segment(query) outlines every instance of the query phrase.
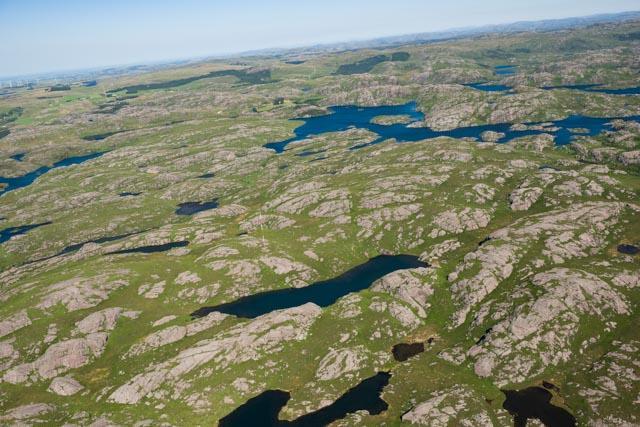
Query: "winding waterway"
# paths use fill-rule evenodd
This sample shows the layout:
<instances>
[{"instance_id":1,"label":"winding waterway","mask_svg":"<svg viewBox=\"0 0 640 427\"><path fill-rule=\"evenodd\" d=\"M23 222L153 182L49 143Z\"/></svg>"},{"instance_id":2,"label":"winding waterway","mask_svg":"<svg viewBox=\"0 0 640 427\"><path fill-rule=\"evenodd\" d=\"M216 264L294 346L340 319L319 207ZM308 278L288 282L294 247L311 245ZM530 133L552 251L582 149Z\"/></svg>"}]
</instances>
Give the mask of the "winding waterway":
<instances>
[{"instance_id":1,"label":"winding waterway","mask_svg":"<svg viewBox=\"0 0 640 427\"><path fill-rule=\"evenodd\" d=\"M263 147L275 150L278 154L283 152L290 143L304 140L312 136L330 132L339 132L354 128L365 129L376 134L378 138L371 142L354 146L350 149L358 149L392 139L398 142L409 142L441 137L464 138L479 138L487 131L505 134L495 142L506 143L516 138L546 133L553 135L556 146L569 144L575 135L570 129L585 129L583 136L595 136L606 130L612 130L611 121L619 118L629 120L640 121L640 116L616 117L603 118L575 115L559 120L541 123L525 123L525 128L515 127L510 123L503 123L461 127L449 130L439 131L426 127L414 127L413 123L424 120L424 114L418 111L415 102L400 105L369 107L347 106L329 107L330 114L299 119L303 123L294 130L294 137L280 141L267 143ZM412 123L404 123L385 125L372 123L372 119L378 116L396 116L401 115L410 117Z\"/></svg>"}]
</instances>

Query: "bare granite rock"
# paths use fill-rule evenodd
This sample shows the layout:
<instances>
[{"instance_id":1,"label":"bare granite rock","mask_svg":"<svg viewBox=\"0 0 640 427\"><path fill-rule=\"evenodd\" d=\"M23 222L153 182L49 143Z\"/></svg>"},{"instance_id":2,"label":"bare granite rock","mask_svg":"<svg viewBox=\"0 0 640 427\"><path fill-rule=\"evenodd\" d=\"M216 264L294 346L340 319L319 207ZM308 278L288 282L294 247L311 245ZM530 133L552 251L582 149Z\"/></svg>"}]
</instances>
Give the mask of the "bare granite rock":
<instances>
[{"instance_id":1,"label":"bare granite rock","mask_svg":"<svg viewBox=\"0 0 640 427\"><path fill-rule=\"evenodd\" d=\"M55 377L66 372L86 365L96 358L101 356L107 344L108 332L114 329L119 317L124 316L131 318L136 318L140 312L126 311L118 307L106 309L90 314L76 324L76 329L72 331L73 336L83 335L79 337L67 339L53 344L39 357L34 361L15 366L4 373L3 380L13 384L23 383L30 380L47 379Z\"/></svg>"},{"instance_id":2,"label":"bare granite rock","mask_svg":"<svg viewBox=\"0 0 640 427\"><path fill-rule=\"evenodd\" d=\"M31 321L27 314L26 310L21 310L13 315L6 318L0 321L0 337L3 337L12 333L19 329L20 329L31 324Z\"/></svg>"},{"instance_id":3,"label":"bare granite rock","mask_svg":"<svg viewBox=\"0 0 640 427\"><path fill-rule=\"evenodd\" d=\"M280 230L288 228L295 224L295 220L281 215L258 215L240 224L240 229L245 232L250 233L255 231L264 229L273 230Z\"/></svg>"},{"instance_id":4,"label":"bare granite rock","mask_svg":"<svg viewBox=\"0 0 640 427\"><path fill-rule=\"evenodd\" d=\"M53 411L54 407L51 405L43 403L32 403L10 409L0 416L0 421L19 421L31 419L47 413Z\"/></svg>"},{"instance_id":5,"label":"bare granite rock","mask_svg":"<svg viewBox=\"0 0 640 427\"><path fill-rule=\"evenodd\" d=\"M200 282L201 280L197 273L194 273L189 271L186 271L182 272L177 276L175 280L175 284L180 285L192 284Z\"/></svg>"},{"instance_id":6,"label":"bare granite rock","mask_svg":"<svg viewBox=\"0 0 640 427\"><path fill-rule=\"evenodd\" d=\"M140 286L138 290L138 294L143 296L144 298L151 299L155 299L159 297L164 291L167 282L163 280L158 282L154 284L144 284Z\"/></svg>"},{"instance_id":7,"label":"bare granite rock","mask_svg":"<svg viewBox=\"0 0 640 427\"><path fill-rule=\"evenodd\" d=\"M175 315L166 315L168 316L163 316L163 317L153 322L152 325L153 327L157 327L172 321L173 320L174 320L178 317Z\"/></svg>"},{"instance_id":8,"label":"bare granite rock","mask_svg":"<svg viewBox=\"0 0 640 427\"><path fill-rule=\"evenodd\" d=\"M362 364L366 359L366 349L362 346L352 348L330 349L320 362L316 374L316 378L322 381L328 381L343 377L345 374L356 371L362 368Z\"/></svg>"},{"instance_id":9,"label":"bare granite rock","mask_svg":"<svg viewBox=\"0 0 640 427\"><path fill-rule=\"evenodd\" d=\"M49 379L73 369L81 367L89 363L93 358L98 357L103 353L108 337L107 333L100 332L90 334L85 337L66 340L52 345L45 351L45 353L33 362L27 363L13 367L4 374L3 380L13 384L23 383L29 380L34 372L38 377L44 379Z\"/></svg>"},{"instance_id":10,"label":"bare granite rock","mask_svg":"<svg viewBox=\"0 0 640 427\"><path fill-rule=\"evenodd\" d=\"M71 377L57 377L53 379L49 387L49 391L61 396L70 396L75 394L84 388L79 382Z\"/></svg>"},{"instance_id":11,"label":"bare granite rock","mask_svg":"<svg viewBox=\"0 0 640 427\"><path fill-rule=\"evenodd\" d=\"M152 349L161 347L178 341L186 337L194 335L221 323L228 315L217 312L212 312L206 316L191 322L184 326L180 325L174 325L153 333L145 337L142 342L133 345L125 355L125 357L133 356L141 354Z\"/></svg>"},{"instance_id":12,"label":"bare granite rock","mask_svg":"<svg viewBox=\"0 0 640 427\"><path fill-rule=\"evenodd\" d=\"M588 426L598 427L603 426L634 426L639 424L640 416L637 414L624 409L637 405L640 394L640 376L637 356L640 349L640 342L633 340L626 342L615 340L611 343L612 348L593 363L581 369L580 374L588 375L589 380L587 384L582 384L578 392L587 402L593 414Z\"/></svg>"},{"instance_id":13,"label":"bare granite rock","mask_svg":"<svg viewBox=\"0 0 640 427\"><path fill-rule=\"evenodd\" d=\"M483 142L496 142L505 136L505 134L500 132L488 131L484 131L480 136Z\"/></svg>"},{"instance_id":14,"label":"bare granite rock","mask_svg":"<svg viewBox=\"0 0 640 427\"><path fill-rule=\"evenodd\" d=\"M140 312L126 311L118 306L113 308L109 308L92 313L80 321L76 323L77 332L85 335L93 333L113 330L115 327L119 317L124 316L131 319L136 318Z\"/></svg>"},{"instance_id":15,"label":"bare granite rock","mask_svg":"<svg viewBox=\"0 0 640 427\"><path fill-rule=\"evenodd\" d=\"M487 185L482 183L478 183L473 186L474 195L475 199L475 202L479 204L483 204L494 199L495 193L495 189Z\"/></svg>"},{"instance_id":16,"label":"bare granite rock","mask_svg":"<svg viewBox=\"0 0 640 427\"><path fill-rule=\"evenodd\" d=\"M528 188L524 188L519 188L513 191L509 196L510 208L514 211L525 211L529 209L539 198L542 195L543 191L540 187L534 187Z\"/></svg>"},{"instance_id":17,"label":"bare granite rock","mask_svg":"<svg viewBox=\"0 0 640 427\"><path fill-rule=\"evenodd\" d=\"M421 205L416 203L413 204L402 205L395 207L386 207L376 210L369 214L362 215L357 218L357 224L361 229L358 233L359 237L371 237L377 227L384 226L390 222L397 222L404 221L417 213L421 210Z\"/></svg>"},{"instance_id":18,"label":"bare granite rock","mask_svg":"<svg viewBox=\"0 0 640 427\"><path fill-rule=\"evenodd\" d=\"M431 393L431 397L425 401L415 406L410 410L401 416L402 421L408 423L432 427L446 427L454 425L458 426L467 427L493 426L493 422L486 411L482 409L485 405L484 399L472 391L461 385L457 385L449 388Z\"/></svg>"},{"instance_id":19,"label":"bare granite rock","mask_svg":"<svg viewBox=\"0 0 640 427\"><path fill-rule=\"evenodd\" d=\"M458 240L454 239L449 239L437 244L431 248L431 250L423 252L420 256L420 260L429 264L435 265L442 256L459 248L461 244Z\"/></svg>"},{"instance_id":20,"label":"bare granite rock","mask_svg":"<svg viewBox=\"0 0 640 427\"><path fill-rule=\"evenodd\" d=\"M68 311L74 311L92 307L107 299L110 293L120 288L128 285L128 281L123 278L116 278L110 277L113 275L126 277L132 273L127 270L119 270L110 274L106 273L94 277L86 278L80 277L71 279L52 285L46 289L46 293L41 300L37 307L41 309L47 309L53 307L58 304L64 305Z\"/></svg>"},{"instance_id":21,"label":"bare granite rock","mask_svg":"<svg viewBox=\"0 0 640 427\"><path fill-rule=\"evenodd\" d=\"M625 166L636 165L640 164L640 150L635 150L637 151L630 151L621 153L618 157L618 159L621 163L625 165Z\"/></svg>"},{"instance_id":22,"label":"bare granite rock","mask_svg":"<svg viewBox=\"0 0 640 427\"><path fill-rule=\"evenodd\" d=\"M433 221L434 227L429 236L433 238L450 234L458 234L464 231L470 231L487 226L491 218L491 211L483 209L475 209L467 207L461 210L452 209L441 213L436 216Z\"/></svg>"},{"instance_id":23,"label":"bare granite rock","mask_svg":"<svg viewBox=\"0 0 640 427\"><path fill-rule=\"evenodd\" d=\"M269 256L263 256L259 259L262 262L274 271L275 274L280 275L284 275L293 272L299 273L299 277L303 280L310 280L312 273L312 269L306 265L283 257Z\"/></svg>"},{"instance_id":24,"label":"bare granite rock","mask_svg":"<svg viewBox=\"0 0 640 427\"><path fill-rule=\"evenodd\" d=\"M473 346L467 354L475 360L475 373L482 377L491 377L501 386L510 383L522 383L534 376L541 375L546 368L569 360L572 354L572 343L581 328L588 327L595 321L605 323L614 315L629 314L629 305L625 297L595 275L583 271L564 268L556 268L536 275L530 281L541 290L542 294L526 304L518 304L507 317L496 324L481 343Z\"/></svg>"},{"instance_id":25,"label":"bare granite rock","mask_svg":"<svg viewBox=\"0 0 640 427\"><path fill-rule=\"evenodd\" d=\"M436 278L435 270L424 268L416 268L418 269L400 270L386 275L372 284L371 290L375 292L382 292L387 293L409 304L421 318L425 318L430 305L428 301L429 297L435 293L431 284L435 282Z\"/></svg>"},{"instance_id":26,"label":"bare granite rock","mask_svg":"<svg viewBox=\"0 0 640 427\"><path fill-rule=\"evenodd\" d=\"M560 264L569 259L588 256L595 250L601 250L607 244L604 238L609 232L609 228L616 224L625 205L621 203L599 202L580 203L570 207L528 217L491 234L491 240L473 252L466 255L463 262L448 276L454 300L459 307L452 319L453 326L458 326L464 322L469 311L495 289L500 283L511 275L516 264L524 255L532 250L532 243L541 240L543 244L542 255L555 264Z\"/></svg>"},{"instance_id":27,"label":"bare granite rock","mask_svg":"<svg viewBox=\"0 0 640 427\"><path fill-rule=\"evenodd\" d=\"M261 355L280 351L286 342L304 340L309 329L321 312L321 308L311 302L301 306L285 310L275 311L257 318L249 322L240 324L209 339L198 342L194 347L183 351L173 358L161 363L155 364L147 368L144 373L138 374L128 382L118 388L110 395L109 400L117 403L134 404L138 402L145 396L165 383L178 381L184 375L209 362L215 362L214 369L221 369L236 363L260 359Z\"/></svg>"}]
</instances>

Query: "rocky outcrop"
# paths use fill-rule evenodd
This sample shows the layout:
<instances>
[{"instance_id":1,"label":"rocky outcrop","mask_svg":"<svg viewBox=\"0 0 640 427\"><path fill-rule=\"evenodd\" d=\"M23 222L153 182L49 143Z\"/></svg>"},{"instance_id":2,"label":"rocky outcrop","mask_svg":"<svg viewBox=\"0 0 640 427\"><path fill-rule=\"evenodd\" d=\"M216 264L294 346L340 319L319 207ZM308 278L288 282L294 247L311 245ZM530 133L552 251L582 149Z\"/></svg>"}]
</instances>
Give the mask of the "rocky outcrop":
<instances>
[{"instance_id":1,"label":"rocky outcrop","mask_svg":"<svg viewBox=\"0 0 640 427\"><path fill-rule=\"evenodd\" d=\"M491 218L491 212L484 209L465 208L461 210L452 209L441 213L436 216L433 221L433 229L429 235L430 237L435 238L451 234L458 234L466 231L470 231L485 227L487 226Z\"/></svg>"},{"instance_id":2,"label":"rocky outcrop","mask_svg":"<svg viewBox=\"0 0 640 427\"><path fill-rule=\"evenodd\" d=\"M491 131L484 131L480 136L482 141L485 142L496 142L504 137L505 135L504 133Z\"/></svg>"},{"instance_id":3,"label":"rocky outcrop","mask_svg":"<svg viewBox=\"0 0 640 427\"><path fill-rule=\"evenodd\" d=\"M521 383L532 377L540 375L548 368L569 360L572 355L572 349L575 338L582 328L592 328L595 322L604 324L614 316L629 314L629 305L625 297L608 284L596 276L585 271L562 268L556 268L536 275L530 281L541 294L528 302L514 306L508 316L494 325L483 341L470 349L467 354L475 360L475 373L482 377L492 377L500 386Z\"/></svg>"},{"instance_id":4,"label":"rocky outcrop","mask_svg":"<svg viewBox=\"0 0 640 427\"><path fill-rule=\"evenodd\" d=\"M436 274L434 270L426 268L416 268L418 269L400 270L386 275L372 284L371 290L375 292L381 292L386 293L407 303L421 318L425 318L430 306L429 297L433 295L434 290L431 284L435 282L436 278Z\"/></svg>"},{"instance_id":5,"label":"rocky outcrop","mask_svg":"<svg viewBox=\"0 0 640 427\"><path fill-rule=\"evenodd\" d=\"M105 309L89 315L82 320L76 323L76 328L71 335L83 335L80 337L67 339L53 344L39 357L34 361L15 366L4 373L3 380L13 384L23 383L32 380L49 379L69 371L86 365L94 359L103 354L108 338L108 332L115 327L117 319L122 315L132 318L137 317L138 312L126 312L117 307Z\"/></svg>"},{"instance_id":6,"label":"rocky outcrop","mask_svg":"<svg viewBox=\"0 0 640 427\"><path fill-rule=\"evenodd\" d=\"M640 150L635 150L637 151L632 151L624 152L618 155L619 162L626 166L636 165L640 164Z\"/></svg>"},{"instance_id":7,"label":"rocky outcrop","mask_svg":"<svg viewBox=\"0 0 640 427\"><path fill-rule=\"evenodd\" d=\"M362 229L358 233L358 237L369 237L373 235L376 228L383 226L391 222L397 222L404 221L413 216L421 210L421 205L416 203L417 204L408 204L395 207L386 207L376 210L371 213L359 216L356 221L358 226Z\"/></svg>"},{"instance_id":8,"label":"rocky outcrop","mask_svg":"<svg viewBox=\"0 0 640 427\"><path fill-rule=\"evenodd\" d=\"M493 200L496 190L494 188L482 183L473 185L473 193L472 197L474 197L476 203L483 204Z\"/></svg>"},{"instance_id":9,"label":"rocky outcrop","mask_svg":"<svg viewBox=\"0 0 640 427\"><path fill-rule=\"evenodd\" d=\"M31 324L31 321L27 314L26 310L21 310L13 315L6 318L0 321L0 338L10 334L22 328Z\"/></svg>"},{"instance_id":10,"label":"rocky outcrop","mask_svg":"<svg viewBox=\"0 0 640 427\"><path fill-rule=\"evenodd\" d=\"M304 264L299 262L293 261L287 258L274 256L264 256L260 257L260 261L273 270L274 273L278 275L285 275L293 272L297 273L297 279L304 281L309 281L311 278L314 272L311 268Z\"/></svg>"},{"instance_id":11,"label":"rocky outcrop","mask_svg":"<svg viewBox=\"0 0 640 427\"><path fill-rule=\"evenodd\" d=\"M383 192L363 199L360 205L366 209L378 209L390 204L399 204L410 203L416 200L417 196L410 194L401 194L394 192Z\"/></svg>"},{"instance_id":12,"label":"rocky outcrop","mask_svg":"<svg viewBox=\"0 0 640 427\"><path fill-rule=\"evenodd\" d=\"M337 200L332 200L321 203L314 209L309 212L309 216L314 217L335 217L348 214L351 208L351 202L347 199L335 199Z\"/></svg>"},{"instance_id":13,"label":"rocky outcrop","mask_svg":"<svg viewBox=\"0 0 640 427\"><path fill-rule=\"evenodd\" d=\"M493 423L487 412L482 408L486 405L483 398L476 395L476 393L460 385L458 385L439 391L433 392L427 400L415 406L407 412L401 418L403 422L408 423L432 427L446 427L454 425L466 427L485 426L493 426Z\"/></svg>"},{"instance_id":14,"label":"rocky outcrop","mask_svg":"<svg viewBox=\"0 0 640 427\"><path fill-rule=\"evenodd\" d=\"M207 316L195 320L183 326L179 325L171 326L146 336L140 343L134 344L126 354L125 357L138 355L150 350L174 343L181 340L186 337L192 336L196 334L219 324L229 315L218 312L211 312Z\"/></svg>"},{"instance_id":15,"label":"rocky outcrop","mask_svg":"<svg viewBox=\"0 0 640 427\"><path fill-rule=\"evenodd\" d=\"M602 250L606 244L605 238L610 232L609 228L616 224L625 205L621 203L597 202L577 204L570 207L528 217L491 234L491 240L465 256L463 262L448 276L454 301L458 308L452 319L452 326L458 326L464 322L469 311L498 287L501 282L511 276L515 265L528 253L531 258L537 255L546 259L553 264L560 264L569 259L587 256L595 251ZM542 248L540 254L530 254L537 246Z\"/></svg>"},{"instance_id":16,"label":"rocky outcrop","mask_svg":"<svg viewBox=\"0 0 640 427\"><path fill-rule=\"evenodd\" d=\"M182 376L210 362L215 362L213 369L223 369L231 365L251 360L258 360L265 354L272 354L280 351L287 342L302 340L306 337L309 329L322 310L315 304L308 303L301 306L285 310L275 311L257 318L250 322L240 324L207 340L200 341L193 347L183 351L173 358L161 363L152 365L142 373L137 375L127 383L118 388L110 395L109 400L116 403L134 404L166 382L177 382Z\"/></svg>"},{"instance_id":17,"label":"rocky outcrop","mask_svg":"<svg viewBox=\"0 0 640 427\"><path fill-rule=\"evenodd\" d=\"M68 311L74 311L92 307L107 299L110 293L122 287L127 286L129 282L123 277L130 276L131 272L127 270L119 270L112 274L104 274L89 278L78 277L54 284L47 288L46 292L37 307L41 309L48 309L60 304L64 305ZM122 278L114 278L113 275L122 276Z\"/></svg>"},{"instance_id":18,"label":"rocky outcrop","mask_svg":"<svg viewBox=\"0 0 640 427\"><path fill-rule=\"evenodd\" d=\"M84 388L79 382L71 377L57 377L52 380L48 390L51 392L61 396L70 396L76 394Z\"/></svg>"},{"instance_id":19,"label":"rocky outcrop","mask_svg":"<svg viewBox=\"0 0 640 427\"><path fill-rule=\"evenodd\" d=\"M54 410L54 406L43 403L32 403L10 409L0 416L0 421L10 422L11 421L21 421L25 420L36 421L34 418L50 412ZM25 425L22 422L18 425Z\"/></svg>"},{"instance_id":20,"label":"rocky outcrop","mask_svg":"<svg viewBox=\"0 0 640 427\"><path fill-rule=\"evenodd\" d=\"M164 291L166 285L166 281L162 280L153 284L145 284L141 285L138 289L138 294L143 296L144 298L151 299L155 299L159 297Z\"/></svg>"},{"instance_id":21,"label":"rocky outcrop","mask_svg":"<svg viewBox=\"0 0 640 427\"><path fill-rule=\"evenodd\" d=\"M81 367L87 364L93 359L100 356L103 352L106 345L108 336L106 332L91 333L85 337L66 340L52 345L45 351L45 353L33 362L23 364L12 368L4 374L3 380L13 384L23 383L31 379L49 379L73 369Z\"/></svg>"},{"instance_id":22,"label":"rocky outcrop","mask_svg":"<svg viewBox=\"0 0 640 427\"><path fill-rule=\"evenodd\" d=\"M510 276L518 259L516 246L509 244L499 245L497 243L483 246L475 252L468 253L464 258L464 262L447 278L454 282L450 289L462 307L455 315L454 324L457 326L463 323L470 308L481 301L495 289L501 281ZM459 274L464 271L471 269L479 264L480 270L475 274L468 278L456 281Z\"/></svg>"},{"instance_id":23,"label":"rocky outcrop","mask_svg":"<svg viewBox=\"0 0 640 427\"><path fill-rule=\"evenodd\" d=\"M92 313L80 321L75 324L78 333L85 334L89 334L104 331L110 331L114 329L120 316L124 316L131 319L136 319L140 312L130 311L126 311L118 306L113 308L109 308Z\"/></svg>"},{"instance_id":24,"label":"rocky outcrop","mask_svg":"<svg viewBox=\"0 0 640 427\"><path fill-rule=\"evenodd\" d=\"M259 230L267 229L268 230L280 230L288 228L295 224L295 220L281 215L258 215L240 224L240 229L245 232L250 233Z\"/></svg>"},{"instance_id":25,"label":"rocky outcrop","mask_svg":"<svg viewBox=\"0 0 640 427\"><path fill-rule=\"evenodd\" d=\"M446 254L455 250L459 248L462 244L457 240L453 239L449 239L435 245L428 251L423 252L420 256L420 260L429 264L434 265Z\"/></svg>"},{"instance_id":26,"label":"rocky outcrop","mask_svg":"<svg viewBox=\"0 0 640 427\"><path fill-rule=\"evenodd\" d=\"M525 211L529 209L539 198L542 195L543 191L540 187L533 187L529 188L525 187L526 188L519 188L513 191L509 196L509 201L511 210L516 211Z\"/></svg>"},{"instance_id":27,"label":"rocky outcrop","mask_svg":"<svg viewBox=\"0 0 640 427\"><path fill-rule=\"evenodd\" d=\"M639 419L638 414L630 413L625 409L637 405L640 394L640 381L639 364L637 356L640 351L640 342L636 340L625 341L615 340L611 343L611 349L593 363L581 369L578 374L579 378L586 375L587 381L580 383L579 394L585 399L593 413L589 425L594 427L611 425L628 426L638 425Z\"/></svg>"},{"instance_id":28,"label":"rocky outcrop","mask_svg":"<svg viewBox=\"0 0 640 427\"><path fill-rule=\"evenodd\" d=\"M356 371L362 368L363 363L366 359L366 349L362 346L351 348L331 349L322 359L316 372L316 378L321 381L327 381L341 378L346 374Z\"/></svg>"}]
</instances>

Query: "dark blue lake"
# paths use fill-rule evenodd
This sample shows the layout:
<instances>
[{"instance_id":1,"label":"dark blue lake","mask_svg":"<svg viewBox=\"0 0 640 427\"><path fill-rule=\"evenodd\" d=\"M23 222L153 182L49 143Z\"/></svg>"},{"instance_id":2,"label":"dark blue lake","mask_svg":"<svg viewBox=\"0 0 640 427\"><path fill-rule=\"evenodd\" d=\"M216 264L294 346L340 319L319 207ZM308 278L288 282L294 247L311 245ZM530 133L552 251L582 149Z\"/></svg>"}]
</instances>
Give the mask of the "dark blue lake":
<instances>
[{"instance_id":1,"label":"dark blue lake","mask_svg":"<svg viewBox=\"0 0 640 427\"><path fill-rule=\"evenodd\" d=\"M329 306L345 295L368 288L376 280L394 271L428 266L415 256L409 255L380 255L368 261L349 270L338 277L328 280L314 283L308 286L300 288L290 288L260 293L241 298L235 301L217 306L203 307L192 313L192 317L203 317L214 311L225 313L245 318L253 318L281 309L296 307L311 302L323 307Z\"/></svg>"},{"instance_id":2,"label":"dark blue lake","mask_svg":"<svg viewBox=\"0 0 640 427\"><path fill-rule=\"evenodd\" d=\"M399 142L408 142L445 136L455 138L480 138L482 133L486 131L492 131L506 134L496 142L505 143L515 138L544 133L554 134L556 145L565 145L571 142L574 135L568 130L574 128L583 128L588 130L580 135L595 136L606 130L613 130L610 121L617 118L602 118L577 115L570 116L564 119L551 122L553 127L559 127L557 131L543 130L511 130L511 123L503 123L462 127L444 131L437 131L427 127L411 127L407 124L399 124L383 125L371 123L372 118L381 115L407 115L414 121L424 120L424 114L416 110L416 102L411 102L403 105L372 107L344 106L329 107L331 114L298 119L304 123L294 130L294 137L278 142L266 143L264 147L272 149L281 154L288 144L306 139L313 135L319 135L323 133L345 131L351 128L367 129L380 137L369 143L354 146L350 149L357 149L376 144L388 139L394 138ZM640 121L640 116L620 117L622 119ZM525 123L529 125L540 125L540 123Z\"/></svg>"},{"instance_id":3,"label":"dark blue lake","mask_svg":"<svg viewBox=\"0 0 640 427\"><path fill-rule=\"evenodd\" d=\"M628 244L621 244L617 246L617 251L620 253L627 255L636 255L640 253L640 248L636 246Z\"/></svg>"},{"instance_id":4,"label":"dark blue lake","mask_svg":"<svg viewBox=\"0 0 640 427\"><path fill-rule=\"evenodd\" d=\"M583 91L588 92L609 94L614 95L640 95L640 87L619 88L615 89L607 88L602 88L602 84L579 84L577 85L546 86L542 88L546 90L561 89L566 89Z\"/></svg>"},{"instance_id":5,"label":"dark blue lake","mask_svg":"<svg viewBox=\"0 0 640 427\"><path fill-rule=\"evenodd\" d=\"M479 90L487 92L498 92L509 91L513 89L509 86L498 84L492 84L485 82L474 83L464 84L464 86L470 87Z\"/></svg>"},{"instance_id":6,"label":"dark blue lake","mask_svg":"<svg viewBox=\"0 0 640 427\"><path fill-rule=\"evenodd\" d=\"M205 202L198 201L196 202L187 202L178 204L178 207L175 212L178 215L185 216L189 216L201 212L212 209L216 209L219 205L217 199L213 199L213 200Z\"/></svg>"},{"instance_id":7,"label":"dark blue lake","mask_svg":"<svg viewBox=\"0 0 640 427\"><path fill-rule=\"evenodd\" d=\"M507 410L513 417L515 427L526 427L529 419L536 419L542 422L545 426L556 427L576 427L576 420L573 415L566 410L551 403L552 393L540 387L530 387L522 390L502 390L506 398L503 404L503 408Z\"/></svg>"},{"instance_id":8,"label":"dark blue lake","mask_svg":"<svg viewBox=\"0 0 640 427\"><path fill-rule=\"evenodd\" d=\"M2 230L0 230L0 244L1 244L9 240L13 237L19 235L24 234L33 229L46 225L53 224L50 222L44 222L42 223L25 225L13 227L9 227Z\"/></svg>"},{"instance_id":9,"label":"dark blue lake","mask_svg":"<svg viewBox=\"0 0 640 427\"><path fill-rule=\"evenodd\" d=\"M26 153L20 153L10 156L10 158L16 161L22 161Z\"/></svg>"},{"instance_id":10,"label":"dark blue lake","mask_svg":"<svg viewBox=\"0 0 640 427\"><path fill-rule=\"evenodd\" d=\"M189 241L178 241L176 242L171 242L163 244L143 246L139 247L119 250L107 253L106 255L133 254L136 253L148 254L168 251L172 249L181 247L185 247L189 245Z\"/></svg>"},{"instance_id":11,"label":"dark blue lake","mask_svg":"<svg viewBox=\"0 0 640 427\"><path fill-rule=\"evenodd\" d=\"M0 189L0 195L19 188L25 187L33 183L37 178L53 169L79 164L101 156L106 152L98 152L86 155L69 157L55 163L51 166L43 166L29 173L16 177L0 177L0 184L7 184L4 188Z\"/></svg>"},{"instance_id":12,"label":"dark blue lake","mask_svg":"<svg viewBox=\"0 0 640 427\"><path fill-rule=\"evenodd\" d=\"M346 392L334 402L315 411L304 415L291 421L279 419L279 413L286 405L290 398L290 392L279 390L268 390L249 400L219 421L219 427L317 427L329 425L335 421L345 418L349 414L359 411L366 411L371 415L377 415L387 410L389 406L380 396L384 389L388 384L392 374L388 372L378 372L377 374L364 380L360 383Z\"/></svg>"}]
</instances>

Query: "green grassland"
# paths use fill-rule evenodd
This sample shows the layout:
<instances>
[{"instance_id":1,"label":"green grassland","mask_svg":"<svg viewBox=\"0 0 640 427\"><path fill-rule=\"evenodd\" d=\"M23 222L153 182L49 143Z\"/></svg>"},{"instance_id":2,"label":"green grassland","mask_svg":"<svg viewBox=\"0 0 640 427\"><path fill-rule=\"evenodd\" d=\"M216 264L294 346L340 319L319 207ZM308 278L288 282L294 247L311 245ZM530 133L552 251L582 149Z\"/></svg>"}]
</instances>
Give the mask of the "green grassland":
<instances>
[{"instance_id":1,"label":"green grassland","mask_svg":"<svg viewBox=\"0 0 640 427\"><path fill-rule=\"evenodd\" d=\"M444 424L454 426L484 412L495 426L513 425L513 419L502 407L502 388L518 389L548 381L558 386L552 402L570 411L582 426L596 420L606 425L639 424L638 395L637 356L631 352L628 375L618 375L620 347L640 345L637 323L640 284L622 286L614 280L622 271L639 278L640 257L618 253L617 244L640 245L640 180L638 164L622 162L620 155L640 147L640 129L630 126L595 137L579 137L571 147L535 146L531 136L502 145L444 138L405 143L390 140L358 150L347 149L377 137L359 129L312 136L277 154L261 145L291 137L302 116L322 114L331 105L388 105L416 101L427 125L439 129L478 124L551 121L575 114L608 117L640 115L640 97L540 88L560 84L599 83L611 87L639 86L639 56L638 21L559 32L493 35L387 49L308 54L300 64L288 64L286 58L262 57L210 61L147 74L102 79L96 87L71 87L69 91L17 90L13 97L0 98L0 126L11 131L0 140L0 177L15 177L70 156L105 151L105 155L82 164L50 171L28 186L0 196L0 229L48 221L53 222L0 244L0 320L25 310L31 323L0 338L7 353L0 353L0 414L33 402L51 405L47 412L26 421L43 425L90 424L101 417L124 426L148 419L152 425L210 425L265 389L283 389L293 396L280 416L289 420L327 404L361 381L384 369L393 375L382 396L390 408L380 415L352 414L335 425L402 425L401 415L443 390L461 386L474 397ZM446 240L457 240L458 246L435 261L421 283L432 290L424 318L416 315L414 305L394 294L367 289L322 309L301 339L284 340L270 351L259 348L245 360L241 356L253 343L238 348L237 355L213 359L177 378L167 379L133 405L108 399L119 387L206 341L221 341L253 323L231 316L197 333L134 355L129 351L163 328L192 325L191 311L259 292L293 287L331 278L381 253L424 255ZM488 329L516 317L553 290L533 281L556 267L596 275L628 309L613 313L595 306L560 318L576 330L560 347L569 356L553 363L543 358L548 342L525 351L543 368L526 370L522 379L501 381L500 371L478 376L470 350ZM590 203L618 213L602 226L584 219L568 221L520 244L512 272L473 307L460 325L451 321L463 302L450 275L484 248L515 243L499 237L502 229L519 230L578 210ZM51 345L80 337L76 323L95 312L117 306L138 313L135 319L119 317L102 352L78 367L61 369L57 376L70 375L85 388L70 397L47 391L52 380L33 373L28 380L12 384L5 375L17 366L39 360ZM329 351L356 351L356 365L328 381L317 373ZM486 214L487 224L448 229L437 221L447 211L458 215L466 209ZM189 240L187 250L147 254L107 255L118 249ZM422 354L400 364L390 356L394 343L433 340ZM527 210L512 210L509 197L522 186L541 188L541 195ZM189 217L174 214L179 202L219 200L220 208ZM461 85L481 80L513 86L512 94L482 92ZM60 255L67 246L132 233L127 237ZM299 266L284 273L270 267L265 257L283 258ZM517 64L516 75L495 76L495 65ZM391 308L412 311L417 323L405 322ZM477 277L483 264L462 271L460 278ZM66 299L56 297L60 285L78 292ZM557 246L569 247L572 255L553 258ZM518 346L500 363L518 363ZM161 281L163 290L153 299L145 293ZM198 281L179 284L183 272L198 276ZM618 150L608 157L596 154L604 146ZM323 214L319 207L332 202L336 213ZM557 319L547 320L538 331L552 330ZM157 327L152 324L167 315L176 317ZM463 357L457 364L445 356L457 352ZM605 377L618 386L615 391L602 385ZM50 325L55 325L55 336L45 343ZM404 118L376 117L385 124ZM87 300L74 310L68 301ZM24 152L22 162L9 157ZM0 423L20 423L9 416ZM298 156L309 149L319 154ZM488 187L491 196L478 195Z\"/></svg>"}]
</instances>

